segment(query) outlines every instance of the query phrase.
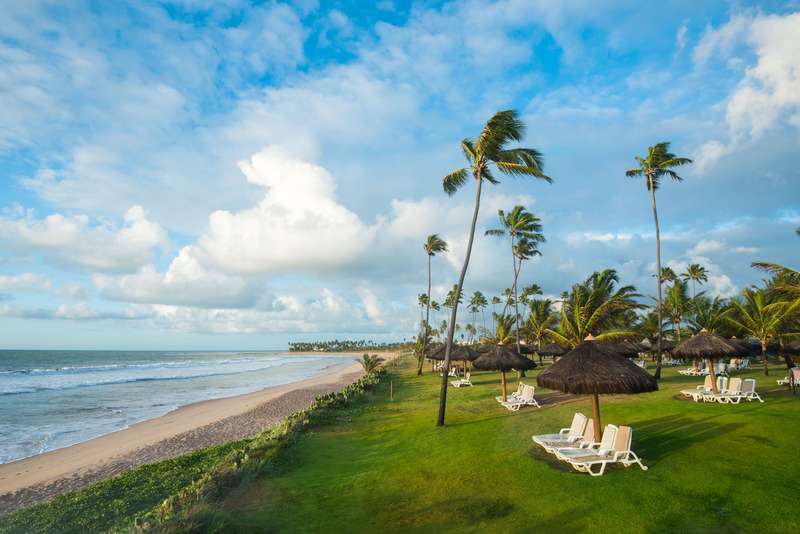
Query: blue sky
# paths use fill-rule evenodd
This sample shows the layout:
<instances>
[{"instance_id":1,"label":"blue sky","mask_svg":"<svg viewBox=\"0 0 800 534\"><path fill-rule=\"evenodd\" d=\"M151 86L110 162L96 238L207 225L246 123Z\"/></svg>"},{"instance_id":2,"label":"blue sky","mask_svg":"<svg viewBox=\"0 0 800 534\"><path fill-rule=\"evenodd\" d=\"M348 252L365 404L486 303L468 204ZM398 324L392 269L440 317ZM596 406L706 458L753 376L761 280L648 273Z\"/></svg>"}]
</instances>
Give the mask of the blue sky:
<instances>
[{"instance_id":1,"label":"blue sky","mask_svg":"<svg viewBox=\"0 0 800 534\"><path fill-rule=\"evenodd\" d=\"M257 2L207 0L110 2L28 0L5 5L0 26L0 332L3 348L173 349L283 349L289 341L359 338L391 341L411 337L419 327L418 295L426 290L426 257L421 244L435 232L450 244L449 253L433 258L433 298L440 301L456 281L464 253L474 198L474 182L449 198L442 192L442 176L465 165L459 141L477 135L490 116L501 109L518 109L528 129L523 145L541 150L552 184L508 178L484 189L480 222L464 292L497 295L512 284L512 270L506 241L482 235L498 224L497 210L522 205L542 219L546 238L541 257L523 264L520 285L538 284L553 298L599 269L612 268L644 295L656 294L653 209L644 182L624 176L653 143L670 140L673 153L695 161L680 171L684 182L664 182L657 193L663 263L682 273L689 262L708 268L707 294L729 297L764 277L749 266L755 260L798 266L800 209L800 2L671 2L668 6L629 1L543 1L377 2L367 10L360 2Z\"/></svg>"}]
</instances>

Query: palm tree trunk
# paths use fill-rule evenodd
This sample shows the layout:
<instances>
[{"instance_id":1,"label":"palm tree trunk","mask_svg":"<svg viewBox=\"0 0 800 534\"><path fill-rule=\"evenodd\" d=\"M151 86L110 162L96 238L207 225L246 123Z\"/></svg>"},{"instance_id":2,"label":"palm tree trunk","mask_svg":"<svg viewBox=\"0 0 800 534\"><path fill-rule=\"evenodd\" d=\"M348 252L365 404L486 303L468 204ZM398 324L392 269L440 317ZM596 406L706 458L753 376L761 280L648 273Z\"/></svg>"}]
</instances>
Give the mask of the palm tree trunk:
<instances>
[{"instance_id":1,"label":"palm tree trunk","mask_svg":"<svg viewBox=\"0 0 800 534\"><path fill-rule=\"evenodd\" d=\"M451 319L449 327L444 364L444 369L449 369L452 345L455 331L457 308L470 258L479 211L482 180L480 176L476 176L477 182L477 188L474 212L472 220L465 258L461 273L459 278L452 308ZM436 426L444 426L448 378L447 373L443 373L440 395L440 401L438 417Z\"/></svg>"},{"instance_id":2,"label":"palm tree trunk","mask_svg":"<svg viewBox=\"0 0 800 534\"><path fill-rule=\"evenodd\" d=\"M430 305L431 297L430 293L431 287L431 254L428 254L428 290L426 312L426 316L424 332L423 345L419 363L418 371L418 375L422 375L422 371L428 334L428 325Z\"/></svg>"},{"instance_id":3,"label":"palm tree trunk","mask_svg":"<svg viewBox=\"0 0 800 534\"><path fill-rule=\"evenodd\" d=\"M652 179L651 175L648 176L653 206L655 224L657 247L657 271L658 293L657 309L658 311L658 331L657 354L656 369L653 377L659 380L661 376L662 356L662 286L660 250L660 236L657 213L655 197Z\"/></svg>"},{"instance_id":4,"label":"palm tree trunk","mask_svg":"<svg viewBox=\"0 0 800 534\"><path fill-rule=\"evenodd\" d=\"M760 340L760 342L762 350L763 366L765 376L766 375L768 375L767 356L766 347L767 349L767 340L768 339L764 338Z\"/></svg>"}]
</instances>

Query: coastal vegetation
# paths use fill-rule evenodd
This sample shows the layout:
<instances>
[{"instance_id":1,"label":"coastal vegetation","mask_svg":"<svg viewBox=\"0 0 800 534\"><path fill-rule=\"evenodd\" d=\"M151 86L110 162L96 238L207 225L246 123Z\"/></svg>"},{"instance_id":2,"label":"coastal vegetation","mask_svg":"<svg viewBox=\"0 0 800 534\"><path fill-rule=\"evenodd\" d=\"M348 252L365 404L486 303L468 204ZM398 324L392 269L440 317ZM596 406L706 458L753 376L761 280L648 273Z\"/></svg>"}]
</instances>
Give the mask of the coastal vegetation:
<instances>
[{"instance_id":1,"label":"coastal vegetation","mask_svg":"<svg viewBox=\"0 0 800 534\"><path fill-rule=\"evenodd\" d=\"M378 343L371 340L340 340L337 339L330 341L298 342L289 342L289 352L361 352L365 351L386 352L395 352L403 349L407 346L407 342L397 342L385 343L387 342Z\"/></svg>"},{"instance_id":2,"label":"coastal vegetation","mask_svg":"<svg viewBox=\"0 0 800 534\"><path fill-rule=\"evenodd\" d=\"M725 405L684 401L678 391L696 385L697 379L680 375L672 368L665 368L658 392L634 396L603 396L603 422L632 426L633 448L650 470L611 468L599 479L577 472L539 449L530 436L567 426L575 411L587 412L587 398L538 389L535 395L544 408L509 412L496 404L499 382L494 372L472 372L472 387L452 391L449 424L442 429L428 424L437 404L438 375L416 376L416 358L406 357L368 389L294 417L262 437L196 453L136 470L71 496L0 518L1 532L129 532L133 530L171 532L350 532L373 531L526 532L605 532L612 523L619 532L789 532L800 527L800 515L790 498L800 467L784 455L800 437L800 402L783 388L764 380L758 369L737 372L741 378L758 378L758 390L765 402ZM141 496L167 476L178 476L182 470L187 478L148 497ZM540 370L528 371L531 384Z\"/></svg>"}]
</instances>

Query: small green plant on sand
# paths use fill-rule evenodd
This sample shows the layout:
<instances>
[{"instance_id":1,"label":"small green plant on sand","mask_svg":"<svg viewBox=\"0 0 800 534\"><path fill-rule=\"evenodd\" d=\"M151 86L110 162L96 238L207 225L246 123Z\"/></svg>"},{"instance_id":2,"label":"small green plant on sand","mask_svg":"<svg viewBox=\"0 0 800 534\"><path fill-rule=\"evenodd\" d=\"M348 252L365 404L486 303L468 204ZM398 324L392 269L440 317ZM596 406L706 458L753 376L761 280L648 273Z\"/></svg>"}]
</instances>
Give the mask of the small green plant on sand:
<instances>
[{"instance_id":1,"label":"small green plant on sand","mask_svg":"<svg viewBox=\"0 0 800 534\"><path fill-rule=\"evenodd\" d=\"M372 374L377 370L381 363L385 361L384 359L376 354L370 355L365 353L362 358L355 358L354 360L360 363L364 369L367 374Z\"/></svg>"}]
</instances>

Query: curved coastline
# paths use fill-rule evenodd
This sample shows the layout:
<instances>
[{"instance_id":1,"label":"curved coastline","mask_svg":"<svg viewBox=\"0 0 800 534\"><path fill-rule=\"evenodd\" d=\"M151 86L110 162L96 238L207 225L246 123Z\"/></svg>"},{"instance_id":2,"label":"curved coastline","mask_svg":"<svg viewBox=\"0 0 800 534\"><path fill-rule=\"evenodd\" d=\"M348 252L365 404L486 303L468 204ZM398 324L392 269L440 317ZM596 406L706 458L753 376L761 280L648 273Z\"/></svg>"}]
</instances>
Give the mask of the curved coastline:
<instances>
[{"instance_id":1,"label":"curved coastline","mask_svg":"<svg viewBox=\"0 0 800 534\"><path fill-rule=\"evenodd\" d=\"M179 456L195 450L253 437L262 431L276 425L292 414L308 408L317 396L339 391L360 379L365 373L358 363L354 362L339 371L323 374L302 381L271 387L252 393L233 397L203 401L183 406L161 417L135 424L128 428L81 443L6 464L0 464L0 514L4 514L47 501L59 495L76 491L141 466ZM383 358L390 359L396 355L382 353Z\"/></svg>"}]
</instances>

